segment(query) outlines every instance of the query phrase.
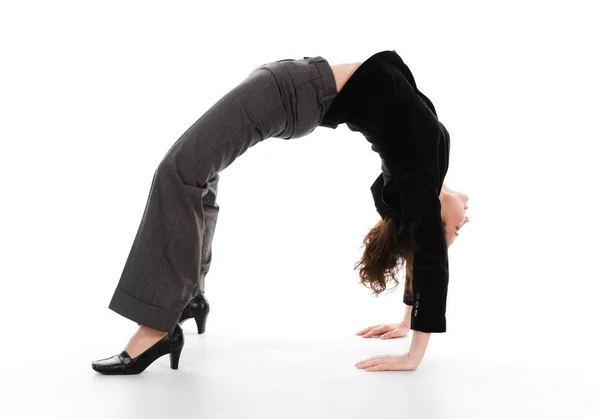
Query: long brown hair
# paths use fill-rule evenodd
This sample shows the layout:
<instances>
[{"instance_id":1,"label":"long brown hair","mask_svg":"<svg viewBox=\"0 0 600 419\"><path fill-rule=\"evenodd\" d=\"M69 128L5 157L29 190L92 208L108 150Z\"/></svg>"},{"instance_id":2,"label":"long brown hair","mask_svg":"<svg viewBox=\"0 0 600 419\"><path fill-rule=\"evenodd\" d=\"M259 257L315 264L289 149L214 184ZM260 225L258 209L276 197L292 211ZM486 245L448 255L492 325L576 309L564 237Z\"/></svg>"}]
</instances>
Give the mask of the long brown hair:
<instances>
[{"instance_id":1,"label":"long brown hair","mask_svg":"<svg viewBox=\"0 0 600 419\"><path fill-rule=\"evenodd\" d=\"M407 225L393 217L386 216L378 221L376 225L365 235L363 242L364 251L360 260L355 264L354 269L359 269L360 282L366 287L372 289L374 294L378 295L385 291L389 282L395 282L391 292L400 284L397 277L400 268L405 268L405 290L412 296L413 260L413 246L412 235ZM442 223L444 228L446 223Z\"/></svg>"}]
</instances>

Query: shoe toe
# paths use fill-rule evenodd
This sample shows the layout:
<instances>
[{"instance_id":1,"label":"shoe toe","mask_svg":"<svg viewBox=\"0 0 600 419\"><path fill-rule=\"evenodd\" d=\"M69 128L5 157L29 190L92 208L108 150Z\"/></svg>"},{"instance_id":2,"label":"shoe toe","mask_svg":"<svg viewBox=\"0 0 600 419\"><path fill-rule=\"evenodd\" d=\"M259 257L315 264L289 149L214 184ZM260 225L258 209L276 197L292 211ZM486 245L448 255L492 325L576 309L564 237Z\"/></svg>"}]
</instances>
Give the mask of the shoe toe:
<instances>
[{"instance_id":1,"label":"shoe toe","mask_svg":"<svg viewBox=\"0 0 600 419\"><path fill-rule=\"evenodd\" d=\"M98 372L105 372L118 370L123 364L123 358L119 355L115 355L108 358L93 361L91 365L94 370Z\"/></svg>"}]
</instances>

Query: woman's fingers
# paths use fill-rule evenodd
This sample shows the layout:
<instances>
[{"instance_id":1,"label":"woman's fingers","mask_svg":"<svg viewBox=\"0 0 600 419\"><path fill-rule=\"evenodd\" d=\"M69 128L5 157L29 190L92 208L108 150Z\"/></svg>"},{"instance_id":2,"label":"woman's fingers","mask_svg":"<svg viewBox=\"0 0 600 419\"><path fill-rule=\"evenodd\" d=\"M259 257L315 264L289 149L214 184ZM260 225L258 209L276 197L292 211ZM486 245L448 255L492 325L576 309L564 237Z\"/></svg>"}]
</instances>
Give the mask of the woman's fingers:
<instances>
[{"instance_id":1,"label":"woman's fingers","mask_svg":"<svg viewBox=\"0 0 600 419\"><path fill-rule=\"evenodd\" d=\"M386 359L388 355L382 354L380 355L373 356L362 361L360 362L368 362L378 360Z\"/></svg>"},{"instance_id":2,"label":"woman's fingers","mask_svg":"<svg viewBox=\"0 0 600 419\"><path fill-rule=\"evenodd\" d=\"M419 363L409 357L408 353L398 355L380 355L363 360L355 364L356 367L368 371L413 371L417 369Z\"/></svg>"},{"instance_id":3,"label":"woman's fingers","mask_svg":"<svg viewBox=\"0 0 600 419\"><path fill-rule=\"evenodd\" d=\"M370 330L375 327L378 327L376 326L370 326L365 328L359 332L356 332L357 335L363 335L361 334L366 333Z\"/></svg>"},{"instance_id":4,"label":"woman's fingers","mask_svg":"<svg viewBox=\"0 0 600 419\"><path fill-rule=\"evenodd\" d=\"M382 325L375 327L365 334L364 333L363 338L367 338L371 337L375 335L380 335L388 331L389 330L386 325Z\"/></svg>"},{"instance_id":5,"label":"woman's fingers","mask_svg":"<svg viewBox=\"0 0 600 419\"><path fill-rule=\"evenodd\" d=\"M370 361L365 361L360 363L360 367L363 368L367 368L375 366L385 362L382 360L372 360Z\"/></svg>"},{"instance_id":6,"label":"woman's fingers","mask_svg":"<svg viewBox=\"0 0 600 419\"><path fill-rule=\"evenodd\" d=\"M370 326L356 333L356 335L361 335L365 333L366 333L372 329L377 327L380 325L375 325L377 326Z\"/></svg>"},{"instance_id":7,"label":"woman's fingers","mask_svg":"<svg viewBox=\"0 0 600 419\"><path fill-rule=\"evenodd\" d=\"M382 355L378 356L375 356L359 362L359 363L355 364L357 367L362 369L371 368L375 367L379 365L384 365L388 363L389 359L386 355Z\"/></svg>"},{"instance_id":8,"label":"woman's fingers","mask_svg":"<svg viewBox=\"0 0 600 419\"><path fill-rule=\"evenodd\" d=\"M383 324L378 325L370 326L356 333L356 335L362 336L363 338L367 338L371 337L375 335L380 335L380 338L385 340L386 339L403 337L407 335L408 331L408 325L403 321L399 323Z\"/></svg>"},{"instance_id":9,"label":"woman's fingers","mask_svg":"<svg viewBox=\"0 0 600 419\"><path fill-rule=\"evenodd\" d=\"M400 336L400 332L398 329L394 329L380 336L381 339L387 339L391 338L398 337Z\"/></svg>"}]
</instances>

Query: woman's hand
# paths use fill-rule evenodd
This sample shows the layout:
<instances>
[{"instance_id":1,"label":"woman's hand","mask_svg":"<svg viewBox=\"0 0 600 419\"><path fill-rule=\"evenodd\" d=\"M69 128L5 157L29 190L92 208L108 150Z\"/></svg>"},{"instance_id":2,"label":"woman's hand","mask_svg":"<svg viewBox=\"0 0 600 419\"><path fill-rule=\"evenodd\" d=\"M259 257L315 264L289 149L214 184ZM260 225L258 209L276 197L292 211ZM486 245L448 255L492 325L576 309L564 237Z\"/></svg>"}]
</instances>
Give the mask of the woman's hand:
<instances>
[{"instance_id":1,"label":"woman's hand","mask_svg":"<svg viewBox=\"0 0 600 419\"><path fill-rule=\"evenodd\" d=\"M374 371L415 371L420 363L421 361L410 357L409 352L401 355L379 355L359 362L355 365L357 368L364 369L369 372Z\"/></svg>"},{"instance_id":2,"label":"woman's hand","mask_svg":"<svg viewBox=\"0 0 600 419\"><path fill-rule=\"evenodd\" d=\"M412 342L408 353L400 355L378 355L359 362L354 366L369 371L415 371L423 359L431 333L413 330Z\"/></svg>"},{"instance_id":3,"label":"woman's hand","mask_svg":"<svg viewBox=\"0 0 600 419\"><path fill-rule=\"evenodd\" d=\"M362 336L364 338L368 338L375 335L381 335L380 338L382 339L395 338L405 337L408 333L410 329L407 324L403 320L399 323L395 323L370 326L356 333L356 335Z\"/></svg>"}]
</instances>

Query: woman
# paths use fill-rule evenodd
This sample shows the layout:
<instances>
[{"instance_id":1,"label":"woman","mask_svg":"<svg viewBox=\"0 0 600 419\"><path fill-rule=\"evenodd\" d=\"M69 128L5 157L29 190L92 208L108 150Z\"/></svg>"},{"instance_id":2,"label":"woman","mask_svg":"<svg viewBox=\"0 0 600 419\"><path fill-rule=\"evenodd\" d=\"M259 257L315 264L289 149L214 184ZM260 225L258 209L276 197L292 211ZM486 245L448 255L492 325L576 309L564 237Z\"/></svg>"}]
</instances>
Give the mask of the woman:
<instances>
[{"instance_id":1,"label":"woman","mask_svg":"<svg viewBox=\"0 0 600 419\"><path fill-rule=\"evenodd\" d=\"M209 304L204 295L204 281L212 260L211 246L219 208L216 202L219 173L250 147L267 138L291 139L306 136L319 125L334 129L341 123L363 134L382 158L382 172L371 188L376 208L383 219L365 236L365 251L359 263L361 282L379 295L390 281L397 283L394 271L398 262L406 263L407 271L404 301L409 309L415 299L412 315L409 310L403 326L370 327L359 333L366 337L384 330L392 330L395 337L407 333L409 328L415 331L409 354L377 357L356 365L370 371L380 369L414 370L422 359L430 332L445 332L445 307L448 276L447 247L454 239L457 230L468 221L464 213L467 197L442 187L448 164L449 135L438 119L432 104L416 87L412 74L395 51L381 51L362 63L331 65L321 56L281 60L264 64L252 71L247 78L218 101L187 130L166 153L155 172L145 210L124 269L109 306L114 311L138 323L140 327L120 354L93 362L92 369L104 374L138 374L160 356L170 354L172 368L176 370L185 339L179 323L194 317L199 333L204 333Z\"/></svg>"}]
</instances>

